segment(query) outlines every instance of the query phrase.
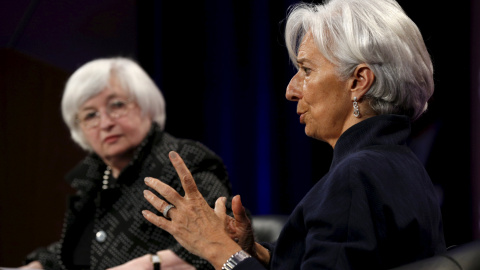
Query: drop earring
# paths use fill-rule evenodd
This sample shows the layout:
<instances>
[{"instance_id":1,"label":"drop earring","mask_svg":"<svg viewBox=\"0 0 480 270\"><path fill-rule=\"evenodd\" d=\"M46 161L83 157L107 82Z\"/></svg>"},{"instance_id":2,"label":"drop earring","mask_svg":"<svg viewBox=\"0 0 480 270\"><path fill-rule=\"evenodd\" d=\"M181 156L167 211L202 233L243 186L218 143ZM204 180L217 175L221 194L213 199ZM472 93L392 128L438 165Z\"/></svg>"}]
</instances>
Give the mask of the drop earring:
<instances>
[{"instance_id":1,"label":"drop earring","mask_svg":"<svg viewBox=\"0 0 480 270\"><path fill-rule=\"evenodd\" d=\"M354 97L353 104L353 115L358 118L360 115L359 107L358 106L357 97Z\"/></svg>"}]
</instances>

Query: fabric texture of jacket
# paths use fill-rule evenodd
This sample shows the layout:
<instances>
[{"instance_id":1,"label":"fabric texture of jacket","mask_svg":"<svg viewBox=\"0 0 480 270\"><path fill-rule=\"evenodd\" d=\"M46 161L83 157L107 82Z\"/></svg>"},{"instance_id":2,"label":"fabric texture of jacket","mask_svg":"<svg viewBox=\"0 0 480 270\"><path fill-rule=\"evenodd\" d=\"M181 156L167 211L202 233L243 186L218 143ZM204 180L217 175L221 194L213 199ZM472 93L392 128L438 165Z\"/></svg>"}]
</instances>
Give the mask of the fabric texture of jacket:
<instances>
[{"instance_id":1,"label":"fabric texture of jacket","mask_svg":"<svg viewBox=\"0 0 480 270\"><path fill-rule=\"evenodd\" d=\"M181 258L199 269L214 269L208 262L188 252L168 233L150 223L142 216L141 211L147 209L160 215L143 197L143 192L147 187L144 182L145 177L157 178L177 190L180 194L184 194L180 181L175 170L168 159L168 153L173 150L178 152L192 173L200 191L208 203L213 207L216 199L221 196L231 197L231 188L226 170L220 158L200 143L183 139L178 139L160 130L157 125L153 124L150 132L137 150L133 161L121 173L115 183L110 183L108 189L102 190L102 178L107 165L95 154L90 154L65 177L78 192L69 199L68 209L65 218L61 240L45 248L38 249L27 256L27 261L39 260L45 269L82 269L73 263L74 254L83 254L89 252L90 269L104 269L116 266L146 254L152 254L160 250L170 249ZM88 238L86 250L79 244L84 236ZM96 237L97 232L102 237ZM227 205L228 210L232 206Z\"/></svg>"},{"instance_id":2,"label":"fabric texture of jacket","mask_svg":"<svg viewBox=\"0 0 480 270\"><path fill-rule=\"evenodd\" d=\"M291 214L276 243L264 245L271 251L270 269L387 269L445 252L442 219L438 200L432 183L422 164L406 145L406 141L410 133L410 122L407 117L395 115L382 115L367 119L351 127L341 135L335 147L332 163L329 171L305 196ZM265 269L262 265L252 257L241 262L235 269Z\"/></svg>"}]
</instances>

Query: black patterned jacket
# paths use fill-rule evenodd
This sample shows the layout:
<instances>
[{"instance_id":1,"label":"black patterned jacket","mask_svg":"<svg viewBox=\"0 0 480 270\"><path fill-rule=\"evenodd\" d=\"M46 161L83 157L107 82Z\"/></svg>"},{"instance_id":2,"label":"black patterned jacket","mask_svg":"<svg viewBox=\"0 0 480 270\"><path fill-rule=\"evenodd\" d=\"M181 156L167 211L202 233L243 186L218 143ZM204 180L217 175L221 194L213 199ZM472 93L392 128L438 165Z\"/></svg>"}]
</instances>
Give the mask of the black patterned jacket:
<instances>
[{"instance_id":1,"label":"black patterned jacket","mask_svg":"<svg viewBox=\"0 0 480 270\"><path fill-rule=\"evenodd\" d=\"M157 212L143 197L143 191L147 188L143 179L148 176L157 178L175 188L180 194L184 194L180 181L168 158L168 152L174 150L178 152L192 173L200 191L212 208L216 199L221 196L231 197L231 188L226 170L220 158L200 143L189 140L175 138L167 133L163 132L154 124L149 134L138 151L135 160L122 171L115 184L108 189L102 190L102 179L106 166L96 154L89 155L65 177L78 192L69 199L68 209L65 216L64 226L61 239L47 247L38 249L27 256L27 263L34 260L40 261L45 269L80 269L71 262L74 251L78 252L78 241L88 226L93 227L93 232L87 229L90 239L90 269L104 269L122 264L135 258L164 249L170 249L183 259L199 269L213 269L209 263L188 252L168 233L146 221L140 212L146 209ZM106 238L100 240L94 235L101 231Z\"/></svg>"}]
</instances>

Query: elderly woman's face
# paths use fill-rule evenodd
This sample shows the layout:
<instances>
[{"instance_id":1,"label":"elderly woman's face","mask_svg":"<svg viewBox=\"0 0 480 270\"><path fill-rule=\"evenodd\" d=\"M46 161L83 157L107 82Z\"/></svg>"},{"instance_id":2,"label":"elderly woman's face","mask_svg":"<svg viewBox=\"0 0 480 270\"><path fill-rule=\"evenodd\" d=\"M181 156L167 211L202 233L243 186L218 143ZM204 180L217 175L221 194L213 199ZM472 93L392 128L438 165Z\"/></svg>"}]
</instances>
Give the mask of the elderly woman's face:
<instances>
[{"instance_id":1,"label":"elderly woman's face","mask_svg":"<svg viewBox=\"0 0 480 270\"><path fill-rule=\"evenodd\" d=\"M335 66L322 55L315 45L312 35L309 32L304 38L299 48L297 57L298 71L291 80L287 87L286 96L288 100L297 102L297 112L300 116L300 122L305 125L305 131L308 136L327 142L333 147L340 136L348 127L347 122L351 116L353 109L351 95L348 86L348 81L341 80L337 75L335 71Z\"/></svg>"},{"instance_id":2,"label":"elderly woman's face","mask_svg":"<svg viewBox=\"0 0 480 270\"><path fill-rule=\"evenodd\" d=\"M121 158L127 160L132 158L134 149L139 145L149 131L151 125L151 121L147 116L143 116L138 105L130 100L128 95L115 80L111 80L110 85L97 95L86 101L79 109L78 117L81 121L80 126L84 134L86 139L95 152L105 161Z\"/></svg>"}]
</instances>

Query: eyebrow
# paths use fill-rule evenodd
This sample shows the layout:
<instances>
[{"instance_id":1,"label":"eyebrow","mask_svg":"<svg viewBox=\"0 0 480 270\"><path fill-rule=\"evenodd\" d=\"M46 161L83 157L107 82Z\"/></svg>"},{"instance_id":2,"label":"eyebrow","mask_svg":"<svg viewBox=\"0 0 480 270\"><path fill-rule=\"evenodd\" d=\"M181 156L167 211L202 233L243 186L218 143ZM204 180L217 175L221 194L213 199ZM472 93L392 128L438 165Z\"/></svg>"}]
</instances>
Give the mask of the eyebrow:
<instances>
[{"instance_id":1,"label":"eyebrow","mask_svg":"<svg viewBox=\"0 0 480 270\"><path fill-rule=\"evenodd\" d=\"M309 63L313 63L312 62L311 60L304 57L300 58L297 58L296 61L297 65L300 64L307 63L305 62Z\"/></svg>"},{"instance_id":2,"label":"eyebrow","mask_svg":"<svg viewBox=\"0 0 480 270\"><path fill-rule=\"evenodd\" d=\"M79 107L79 111L82 111L95 110L95 108L90 106L86 106L88 107L80 108Z\"/></svg>"},{"instance_id":3,"label":"eyebrow","mask_svg":"<svg viewBox=\"0 0 480 270\"><path fill-rule=\"evenodd\" d=\"M113 93L106 97L107 104L110 100L111 100L115 98L124 98L123 96L116 94L118 93ZM87 106L83 108L80 107L79 110L80 111L92 110L96 110L96 108L92 106Z\"/></svg>"}]
</instances>

